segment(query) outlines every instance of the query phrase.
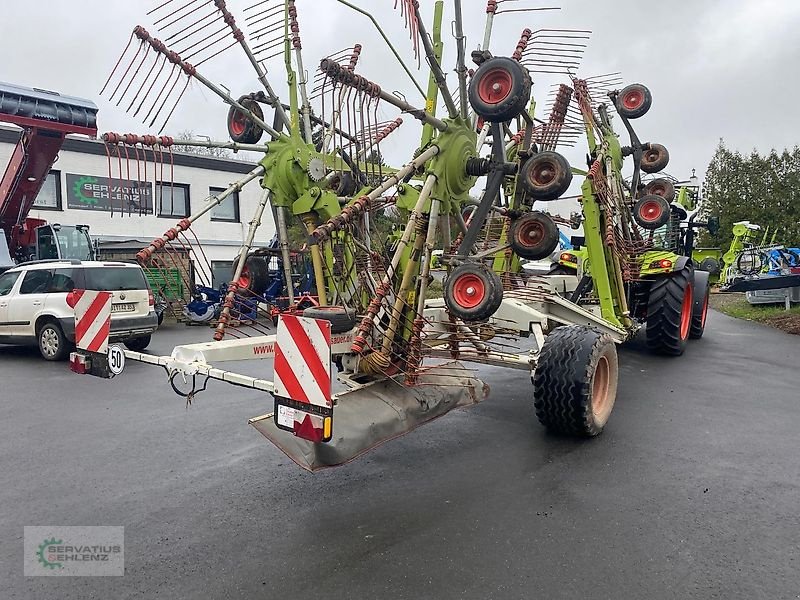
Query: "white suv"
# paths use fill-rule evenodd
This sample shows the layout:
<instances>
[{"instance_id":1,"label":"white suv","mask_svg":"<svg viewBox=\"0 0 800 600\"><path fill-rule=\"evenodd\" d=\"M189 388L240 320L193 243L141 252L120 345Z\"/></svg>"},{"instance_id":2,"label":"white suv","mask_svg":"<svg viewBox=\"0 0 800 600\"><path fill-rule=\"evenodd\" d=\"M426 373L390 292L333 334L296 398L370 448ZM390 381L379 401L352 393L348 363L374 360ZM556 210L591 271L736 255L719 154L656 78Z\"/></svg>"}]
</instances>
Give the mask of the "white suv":
<instances>
[{"instance_id":1,"label":"white suv","mask_svg":"<svg viewBox=\"0 0 800 600\"><path fill-rule=\"evenodd\" d=\"M68 303L68 296L73 290L84 289L112 292L111 341L122 341L132 350L144 350L150 341L151 335L157 328L157 318L154 308L154 299L141 268L137 264L118 262L73 261L40 261L21 265L5 271L0 277L0 344L37 344L42 355L47 360L61 360L67 356L74 342L75 323L73 310Z\"/></svg>"}]
</instances>

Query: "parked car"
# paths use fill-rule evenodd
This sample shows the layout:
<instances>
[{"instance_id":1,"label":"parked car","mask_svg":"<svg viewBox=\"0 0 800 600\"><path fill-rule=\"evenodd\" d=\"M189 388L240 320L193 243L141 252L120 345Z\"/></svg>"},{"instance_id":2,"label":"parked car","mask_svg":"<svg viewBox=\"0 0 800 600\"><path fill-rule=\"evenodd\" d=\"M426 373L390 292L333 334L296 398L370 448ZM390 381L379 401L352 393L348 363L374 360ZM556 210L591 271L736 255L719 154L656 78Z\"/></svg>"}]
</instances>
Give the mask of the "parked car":
<instances>
[{"instance_id":1,"label":"parked car","mask_svg":"<svg viewBox=\"0 0 800 600\"><path fill-rule=\"evenodd\" d=\"M73 347L75 327L74 312L67 301L73 290L85 289L112 292L111 328L110 341L122 341L129 349L140 351L145 349L158 325L154 299L141 268L137 264L118 262L73 261L41 261L19 265L0 274L0 344L37 344L43 357L51 361L64 359Z\"/></svg>"}]
</instances>

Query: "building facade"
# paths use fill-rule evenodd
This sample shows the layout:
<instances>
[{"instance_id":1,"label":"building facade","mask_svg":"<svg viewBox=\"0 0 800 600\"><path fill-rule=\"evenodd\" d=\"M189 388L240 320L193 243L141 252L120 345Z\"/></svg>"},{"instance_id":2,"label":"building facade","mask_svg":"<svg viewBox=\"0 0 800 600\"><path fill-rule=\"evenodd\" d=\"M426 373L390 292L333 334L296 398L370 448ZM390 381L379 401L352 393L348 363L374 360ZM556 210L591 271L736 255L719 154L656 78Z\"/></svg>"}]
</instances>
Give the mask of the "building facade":
<instances>
[{"instance_id":1,"label":"building facade","mask_svg":"<svg viewBox=\"0 0 800 600\"><path fill-rule=\"evenodd\" d=\"M129 252L130 256L181 220L201 210L211 195L221 192L257 166L249 162L187 153L164 153L160 163L150 154L147 161L132 153L109 156L104 142L68 136L29 216L66 225L89 225L91 237L97 240L101 248L113 248L115 256ZM262 190L256 180L192 223L191 241L196 236L212 269L214 284L218 285L229 278L231 265L246 234L250 221L260 200ZM20 129L1 127L0 132L0 169L4 169L20 136ZM274 236L275 228L271 211L265 211L255 244L266 244Z\"/></svg>"}]
</instances>

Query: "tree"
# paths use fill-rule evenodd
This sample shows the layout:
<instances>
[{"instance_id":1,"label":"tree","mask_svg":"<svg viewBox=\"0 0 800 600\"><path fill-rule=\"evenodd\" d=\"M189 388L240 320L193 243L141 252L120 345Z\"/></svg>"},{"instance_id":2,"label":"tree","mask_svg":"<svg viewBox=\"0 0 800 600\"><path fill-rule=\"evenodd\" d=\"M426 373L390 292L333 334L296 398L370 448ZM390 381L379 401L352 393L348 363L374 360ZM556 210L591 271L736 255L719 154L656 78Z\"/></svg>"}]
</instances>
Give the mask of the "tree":
<instances>
[{"instance_id":1,"label":"tree","mask_svg":"<svg viewBox=\"0 0 800 600\"><path fill-rule=\"evenodd\" d=\"M212 148L200 146L191 146L179 143L182 141L188 141L195 140L195 133L191 130L183 130L174 137L175 142L173 146L174 151L197 154L219 158L231 158L231 154L227 149L221 148Z\"/></svg>"},{"instance_id":2,"label":"tree","mask_svg":"<svg viewBox=\"0 0 800 600\"><path fill-rule=\"evenodd\" d=\"M704 236L702 243L710 243L726 249L733 237L732 228L734 223L747 220L773 232L777 231L776 243L797 247L800 242L800 148L796 147L779 152L772 150L768 155L762 156L755 150L745 157L738 152L731 152L721 139L707 170L704 188L704 215L719 215L721 227L717 236Z\"/></svg>"}]
</instances>

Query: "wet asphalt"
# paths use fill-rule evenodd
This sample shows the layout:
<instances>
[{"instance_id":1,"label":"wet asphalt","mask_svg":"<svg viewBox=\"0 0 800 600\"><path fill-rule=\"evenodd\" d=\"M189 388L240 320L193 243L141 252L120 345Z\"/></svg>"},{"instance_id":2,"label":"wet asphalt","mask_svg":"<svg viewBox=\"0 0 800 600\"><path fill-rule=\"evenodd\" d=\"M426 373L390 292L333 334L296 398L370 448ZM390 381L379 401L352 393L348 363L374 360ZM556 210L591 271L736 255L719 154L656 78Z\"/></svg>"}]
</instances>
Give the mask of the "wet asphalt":
<instances>
[{"instance_id":1,"label":"wet asphalt","mask_svg":"<svg viewBox=\"0 0 800 600\"><path fill-rule=\"evenodd\" d=\"M491 397L478 406L453 412L345 466L315 474L304 473L245 422L272 409L266 396L215 383L188 408L167 386L163 371L133 363L113 382L72 375L65 364L43 363L32 349L0 348L0 598L106 599L122 598L550 599L690 598L797 599L800 593L800 338L711 312L705 339L692 343L683 358L652 357L636 344L621 349L620 393L609 424L600 438L576 441L546 434L533 416L530 379L522 372L481 367L480 375L491 387ZM125 525L125 577L70 578L22 577L23 525ZM150 349L166 354L176 342L208 339L208 329L173 327L158 333ZM253 362L242 367L252 373L269 374L268 364Z\"/></svg>"}]
</instances>

